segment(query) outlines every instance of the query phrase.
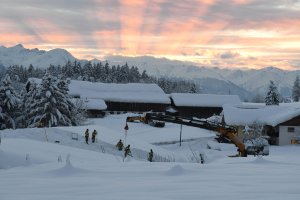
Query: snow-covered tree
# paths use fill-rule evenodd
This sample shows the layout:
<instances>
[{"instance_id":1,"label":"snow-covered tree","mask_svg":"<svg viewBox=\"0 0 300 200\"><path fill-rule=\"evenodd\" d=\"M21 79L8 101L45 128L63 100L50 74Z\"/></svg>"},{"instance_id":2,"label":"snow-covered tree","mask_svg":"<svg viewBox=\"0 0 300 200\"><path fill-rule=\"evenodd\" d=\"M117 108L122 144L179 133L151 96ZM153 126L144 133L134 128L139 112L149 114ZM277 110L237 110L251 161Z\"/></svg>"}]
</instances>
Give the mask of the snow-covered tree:
<instances>
[{"instance_id":1,"label":"snow-covered tree","mask_svg":"<svg viewBox=\"0 0 300 200\"><path fill-rule=\"evenodd\" d=\"M300 81L299 76L297 76L295 81L294 82L293 88L292 91L292 98L294 102L298 102L300 98Z\"/></svg>"},{"instance_id":2,"label":"snow-covered tree","mask_svg":"<svg viewBox=\"0 0 300 200\"><path fill-rule=\"evenodd\" d=\"M9 75L7 74L2 81L0 88L0 117L1 129L8 128L16 128L16 126L15 119L16 119L19 108L19 104L20 100L19 96L15 91L15 90L12 86L12 82Z\"/></svg>"},{"instance_id":3,"label":"snow-covered tree","mask_svg":"<svg viewBox=\"0 0 300 200\"><path fill-rule=\"evenodd\" d=\"M273 81L270 81L269 88L267 94L266 98L265 96L265 101L266 105L279 105L279 93L277 87Z\"/></svg>"},{"instance_id":4,"label":"snow-covered tree","mask_svg":"<svg viewBox=\"0 0 300 200\"><path fill-rule=\"evenodd\" d=\"M31 119L35 116L37 107L38 98L39 98L38 93L38 91L39 93L37 84L33 81L28 80L21 93L22 101L21 106L22 114L19 118L20 127L26 127L31 124Z\"/></svg>"},{"instance_id":5,"label":"snow-covered tree","mask_svg":"<svg viewBox=\"0 0 300 200\"><path fill-rule=\"evenodd\" d=\"M72 106L70 103L69 98L67 92L67 84L60 80L52 76L48 73L46 73L42 80L40 87L39 87L36 99L34 101L34 105L36 106L29 115L31 116L30 118L29 125L30 127L45 126L51 127L54 126L65 126L76 125L75 121L72 117Z\"/></svg>"}]
</instances>

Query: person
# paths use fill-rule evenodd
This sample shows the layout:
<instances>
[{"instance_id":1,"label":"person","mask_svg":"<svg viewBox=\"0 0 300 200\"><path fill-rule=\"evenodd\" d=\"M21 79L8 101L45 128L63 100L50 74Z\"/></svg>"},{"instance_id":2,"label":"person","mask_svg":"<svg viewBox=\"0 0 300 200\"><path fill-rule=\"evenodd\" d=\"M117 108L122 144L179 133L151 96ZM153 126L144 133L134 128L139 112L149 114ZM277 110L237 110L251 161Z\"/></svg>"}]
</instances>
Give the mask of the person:
<instances>
[{"instance_id":1,"label":"person","mask_svg":"<svg viewBox=\"0 0 300 200\"><path fill-rule=\"evenodd\" d=\"M121 139L120 139L118 143L117 142L116 146L119 151L122 151L124 146L124 145Z\"/></svg>"},{"instance_id":2,"label":"person","mask_svg":"<svg viewBox=\"0 0 300 200\"><path fill-rule=\"evenodd\" d=\"M86 129L85 134L85 138L86 144L88 144L89 134L89 129Z\"/></svg>"},{"instance_id":3,"label":"person","mask_svg":"<svg viewBox=\"0 0 300 200\"><path fill-rule=\"evenodd\" d=\"M126 146L126 148L124 150L124 157L126 158L128 155L132 157L131 150L130 149L130 145Z\"/></svg>"},{"instance_id":4,"label":"person","mask_svg":"<svg viewBox=\"0 0 300 200\"><path fill-rule=\"evenodd\" d=\"M97 135L97 131L95 129L92 133L92 143L96 142L95 141L96 135Z\"/></svg>"},{"instance_id":5,"label":"person","mask_svg":"<svg viewBox=\"0 0 300 200\"><path fill-rule=\"evenodd\" d=\"M148 154L148 161L152 162L153 160L153 150L151 148L150 151Z\"/></svg>"}]
</instances>

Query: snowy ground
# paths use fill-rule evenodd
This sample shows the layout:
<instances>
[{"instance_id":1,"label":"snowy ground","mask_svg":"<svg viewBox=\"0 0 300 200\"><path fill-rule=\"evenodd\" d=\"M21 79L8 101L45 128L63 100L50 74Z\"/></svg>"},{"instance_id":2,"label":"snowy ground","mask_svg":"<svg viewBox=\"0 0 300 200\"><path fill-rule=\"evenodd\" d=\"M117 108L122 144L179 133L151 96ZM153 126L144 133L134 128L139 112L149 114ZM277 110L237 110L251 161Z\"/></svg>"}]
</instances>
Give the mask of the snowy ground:
<instances>
[{"instance_id":1,"label":"snowy ground","mask_svg":"<svg viewBox=\"0 0 300 200\"><path fill-rule=\"evenodd\" d=\"M62 127L46 129L31 129L5 130L1 131L0 158L0 200L16 200L65 199L124 199L136 200L147 199L231 199L299 199L300 193L299 185L300 181L300 146L271 146L270 151L270 156L264 157L231 158L227 156L236 154L236 148L230 144L218 144L213 141L214 133L201 129L183 126L182 137L184 141L180 147L178 142L180 129L179 125L167 123L165 128L157 128L138 123L129 123L129 129L126 139L126 144L131 144L133 156L123 161L123 153L116 150L115 145L119 139L125 139L124 130L126 115L112 115L105 118L89 120L87 126L77 127ZM87 145L84 141L83 135L86 128L98 130L97 143ZM155 154L155 160L168 162L155 162L151 163L146 161L147 152L152 148ZM200 153L205 156L206 164L197 163ZM78 134L78 140L72 140L72 134ZM66 162L67 155L71 155L70 163ZM213 148L207 150L207 144ZM62 162L57 161L62 157Z\"/></svg>"}]
</instances>

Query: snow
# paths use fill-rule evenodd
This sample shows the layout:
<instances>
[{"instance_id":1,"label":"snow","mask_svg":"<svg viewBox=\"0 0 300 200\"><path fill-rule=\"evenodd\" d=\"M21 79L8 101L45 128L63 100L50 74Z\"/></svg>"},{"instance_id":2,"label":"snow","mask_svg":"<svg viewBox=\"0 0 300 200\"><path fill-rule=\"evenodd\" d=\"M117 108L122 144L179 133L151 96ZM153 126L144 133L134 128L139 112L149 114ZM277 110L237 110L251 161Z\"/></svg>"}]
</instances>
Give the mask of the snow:
<instances>
[{"instance_id":1,"label":"snow","mask_svg":"<svg viewBox=\"0 0 300 200\"><path fill-rule=\"evenodd\" d=\"M102 119L90 119L85 126L73 127L41 128L10 130L2 130L0 134L2 141L0 145L0 200L21 200L60 199L68 200L91 199L141 199L145 200L184 199L215 199L230 200L239 198L248 200L259 199L264 200L299 199L300 172L299 168L300 160L299 156L300 146L270 146L270 156L260 158L251 156L244 158L237 157L231 158L226 156L236 154L236 148L231 144L220 144L213 141L215 133L192 127L183 126L183 134L185 141L180 148L178 143L171 144L178 141L180 127L169 123L163 128L152 127L141 123L129 123L129 128L126 139L124 133L124 126L127 115L110 115ZM131 144L133 157L123 161L121 153L113 147L120 138ZM85 144L83 135L86 128L98 130L97 143ZM145 157L151 147L154 152L154 160L158 155L169 156L169 162L148 162ZM205 164L196 163L196 158L190 160L191 157L199 155L200 152L205 155ZM79 134L78 140L71 140L71 133ZM157 143L162 142L169 142L170 144L153 145L154 141ZM208 150L207 145L208 143L212 148ZM61 157L63 162L58 162Z\"/></svg>"},{"instance_id":2,"label":"snow","mask_svg":"<svg viewBox=\"0 0 300 200\"><path fill-rule=\"evenodd\" d=\"M107 106L105 102L103 101L105 100L99 99L84 99L83 102L83 107L86 109L101 110L106 110L107 108ZM77 99L73 99L73 101L75 100Z\"/></svg>"},{"instance_id":3,"label":"snow","mask_svg":"<svg viewBox=\"0 0 300 200\"><path fill-rule=\"evenodd\" d=\"M84 81L71 80L69 87L69 94L72 96L76 96L80 95L80 99L101 99L105 101L118 102L125 102L146 103L153 103L170 104L170 100L168 96L158 85L154 84L130 83L125 84L107 83L94 82ZM39 83L41 82L41 79L31 78L34 82Z\"/></svg>"},{"instance_id":4,"label":"snow","mask_svg":"<svg viewBox=\"0 0 300 200\"><path fill-rule=\"evenodd\" d=\"M86 81L78 81L72 80L69 86L70 94L80 94L80 98L97 99L102 99L106 101L119 102L128 102L151 103L157 103L170 104L170 100L168 97L158 85L154 84L150 84L132 83L125 84L103 83L94 83Z\"/></svg>"},{"instance_id":5,"label":"snow","mask_svg":"<svg viewBox=\"0 0 300 200\"><path fill-rule=\"evenodd\" d=\"M175 105L178 106L185 106L204 107L221 107L225 104L236 104L241 103L241 101L237 95L224 95L204 94L184 93L173 93L169 96L173 99Z\"/></svg>"},{"instance_id":6,"label":"snow","mask_svg":"<svg viewBox=\"0 0 300 200\"><path fill-rule=\"evenodd\" d=\"M12 47L4 47L0 48L0 65L7 67L15 65L21 65L25 67L29 67L31 63L34 67L45 68L43 69L48 68L51 64L55 66L61 65L61 66L66 64L69 61L73 62L75 59L69 52L63 49L53 49L49 51L45 51L36 49L27 49L25 48L20 44Z\"/></svg>"},{"instance_id":7,"label":"snow","mask_svg":"<svg viewBox=\"0 0 300 200\"><path fill-rule=\"evenodd\" d=\"M265 125L275 126L279 124L287 121L291 119L300 115L300 108L295 106L295 103L289 106L285 104L279 106L273 105L275 106L263 106L259 105L256 107L252 104L251 106L247 105L224 105L223 108L224 119L226 124L231 125L250 125L254 123L254 122L258 122Z\"/></svg>"}]
</instances>

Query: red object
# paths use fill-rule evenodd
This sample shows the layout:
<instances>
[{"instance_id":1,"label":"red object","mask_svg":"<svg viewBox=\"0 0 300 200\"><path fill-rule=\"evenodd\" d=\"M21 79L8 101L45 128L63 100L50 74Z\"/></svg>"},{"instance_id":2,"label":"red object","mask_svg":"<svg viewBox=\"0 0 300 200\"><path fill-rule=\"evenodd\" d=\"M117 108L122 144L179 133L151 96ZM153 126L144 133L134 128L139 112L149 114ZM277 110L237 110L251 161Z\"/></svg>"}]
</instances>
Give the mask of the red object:
<instances>
[{"instance_id":1,"label":"red object","mask_svg":"<svg viewBox=\"0 0 300 200\"><path fill-rule=\"evenodd\" d=\"M125 131L129 130L128 124L126 122L125 128L124 126Z\"/></svg>"}]
</instances>

